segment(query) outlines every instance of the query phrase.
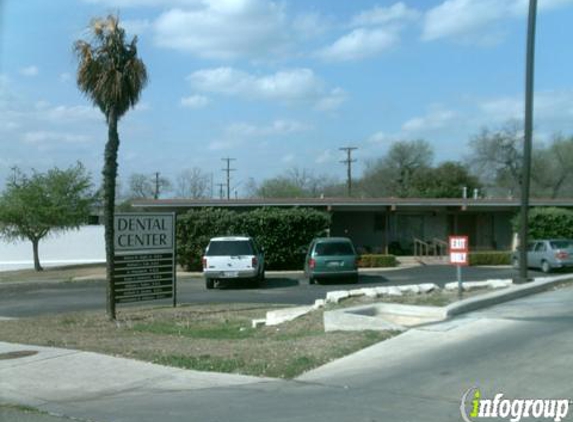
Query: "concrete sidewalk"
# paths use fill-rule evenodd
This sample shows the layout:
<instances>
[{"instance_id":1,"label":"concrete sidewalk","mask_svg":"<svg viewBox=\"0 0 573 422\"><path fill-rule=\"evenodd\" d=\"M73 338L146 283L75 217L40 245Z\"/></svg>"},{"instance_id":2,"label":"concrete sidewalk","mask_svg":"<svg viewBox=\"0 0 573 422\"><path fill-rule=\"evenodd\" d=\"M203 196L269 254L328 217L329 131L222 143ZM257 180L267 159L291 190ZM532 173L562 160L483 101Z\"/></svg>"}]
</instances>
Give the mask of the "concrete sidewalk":
<instances>
[{"instance_id":1,"label":"concrete sidewalk","mask_svg":"<svg viewBox=\"0 0 573 422\"><path fill-rule=\"evenodd\" d=\"M24 345L0 342L0 403L15 403L41 409L45 404L91 400L106 395L124 394L133 392L144 393L153 393L173 391L185 391L262 383L276 380L239 375L195 371L162 366L140 361L74 350ZM25 354L25 352L38 352L30 356L11 358L5 358L12 355Z\"/></svg>"}]
</instances>

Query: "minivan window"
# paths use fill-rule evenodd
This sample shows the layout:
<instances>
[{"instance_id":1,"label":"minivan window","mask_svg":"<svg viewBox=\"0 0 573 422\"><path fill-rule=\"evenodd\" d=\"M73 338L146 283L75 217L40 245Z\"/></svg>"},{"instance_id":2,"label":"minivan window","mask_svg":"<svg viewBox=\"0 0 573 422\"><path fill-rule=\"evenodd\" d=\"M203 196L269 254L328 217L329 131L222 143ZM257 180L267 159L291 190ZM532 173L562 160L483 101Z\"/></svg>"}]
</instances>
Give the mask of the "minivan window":
<instances>
[{"instance_id":1,"label":"minivan window","mask_svg":"<svg viewBox=\"0 0 573 422\"><path fill-rule=\"evenodd\" d=\"M554 241L550 242L551 248L554 249L573 249L573 241L564 240L562 241Z\"/></svg>"},{"instance_id":2,"label":"minivan window","mask_svg":"<svg viewBox=\"0 0 573 422\"><path fill-rule=\"evenodd\" d=\"M210 243L207 251L206 256L232 256L249 255L253 255L253 249L249 241L214 241Z\"/></svg>"},{"instance_id":3,"label":"minivan window","mask_svg":"<svg viewBox=\"0 0 573 422\"><path fill-rule=\"evenodd\" d=\"M354 250L349 242L326 242L324 243L317 243L315 250L315 255L318 256L347 255L355 255Z\"/></svg>"}]
</instances>

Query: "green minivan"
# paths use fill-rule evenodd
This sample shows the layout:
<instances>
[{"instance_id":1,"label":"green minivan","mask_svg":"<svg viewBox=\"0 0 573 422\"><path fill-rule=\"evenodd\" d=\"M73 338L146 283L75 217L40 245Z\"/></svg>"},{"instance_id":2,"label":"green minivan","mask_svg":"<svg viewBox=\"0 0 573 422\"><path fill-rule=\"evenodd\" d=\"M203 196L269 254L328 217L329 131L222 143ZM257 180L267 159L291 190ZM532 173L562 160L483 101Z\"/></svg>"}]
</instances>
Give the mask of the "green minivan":
<instances>
[{"instance_id":1,"label":"green minivan","mask_svg":"<svg viewBox=\"0 0 573 422\"><path fill-rule=\"evenodd\" d=\"M316 238L311 242L306 255L304 270L310 285L326 279L334 279L347 280L352 283L358 283L358 256L351 240L343 237L330 237L328 238Z\"/></svg>"}]
</instances>

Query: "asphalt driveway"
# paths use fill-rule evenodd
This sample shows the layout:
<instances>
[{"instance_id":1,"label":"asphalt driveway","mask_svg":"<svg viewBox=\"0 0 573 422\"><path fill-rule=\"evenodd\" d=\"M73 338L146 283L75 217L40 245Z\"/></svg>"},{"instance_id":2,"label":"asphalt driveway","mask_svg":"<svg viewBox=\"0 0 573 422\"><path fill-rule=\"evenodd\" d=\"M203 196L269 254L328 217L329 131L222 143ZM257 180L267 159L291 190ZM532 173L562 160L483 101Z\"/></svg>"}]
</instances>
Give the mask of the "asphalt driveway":
<instances>
[{"instance_id":1,"label":"asphalt driveway","mask_svg":"<svg viewBox=\"0 0 573 422\"><path fill-rule=\"evenodd\" d=\"M266 303L299 305L312 304L316 299L324 298L328 291L354 288L408 284L433 283L442 286L446 283L456 281L456 270L450 266L424 266L387 270L362 272L358 285L339 283L333 283L318 285L310 285L301 273L272 273L267 275L267 279L263 287L255 289L243 288L232 284L221 289L205 290L204 280L200 277L183 277L178 282L178 303ZM105 310L105 283L101 281L86 281L84 282L40 283L0 285L0 317L20 317L88 310ZM463 269L463 280L468 281L513 278L517 272L509 267L469 267ZM170 300L164 301L149 302L150 305L170 304ZM531 271L531 277L541 274Z\"/></svg>"}]
</instances>

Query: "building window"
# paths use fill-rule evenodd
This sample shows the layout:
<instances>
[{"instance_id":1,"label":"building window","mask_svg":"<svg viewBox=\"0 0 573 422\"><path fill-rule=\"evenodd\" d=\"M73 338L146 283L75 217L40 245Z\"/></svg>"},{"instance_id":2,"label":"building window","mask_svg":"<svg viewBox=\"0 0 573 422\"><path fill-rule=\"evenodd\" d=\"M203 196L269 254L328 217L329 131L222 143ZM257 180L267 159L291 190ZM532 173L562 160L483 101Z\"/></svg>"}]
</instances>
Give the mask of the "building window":
<instances>
[{"instance_id":1,"label":"building window","mask_svg":"<svg viewBox=\"0 0 573 422\"><path fill-rule=\"evenodd\" d=\"M375 214L374 217L374 231L385 231L386 229L386 214Z\"/></svg>"}]
</instances>

